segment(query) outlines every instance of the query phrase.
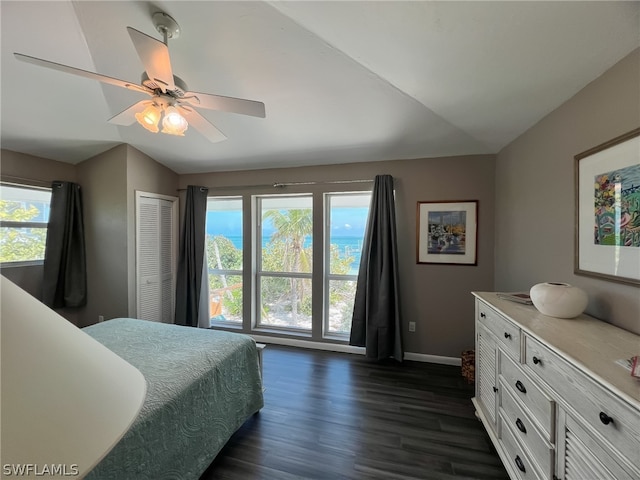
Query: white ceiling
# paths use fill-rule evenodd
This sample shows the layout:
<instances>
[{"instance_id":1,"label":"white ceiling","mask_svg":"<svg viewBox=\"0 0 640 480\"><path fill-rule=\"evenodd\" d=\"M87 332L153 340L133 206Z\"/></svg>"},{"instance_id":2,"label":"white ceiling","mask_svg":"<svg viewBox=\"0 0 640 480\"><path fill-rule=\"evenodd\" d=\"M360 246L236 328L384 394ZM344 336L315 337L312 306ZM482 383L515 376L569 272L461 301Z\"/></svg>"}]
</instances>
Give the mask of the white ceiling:
<instances>
[{"instance_id":1,"label":"white ceiling","mask_svg":"<svg viewBox=\"0 0 640 480\"><path fill-rule=\"evenodd\" d=\"M126 142L179 173L189 173L489 153L495 153L640 45L640 2L548 1L519 2L395 1L298 1L276 2L230 1L161 1L155 2L93 1L4 1L0 2L1 29L1 148L76 164L121 143ZM138 83L143 69L126 29L127 25L160 39L150 16L161 9L180 23L181 37L168 41L173 72L187 82L189 90L262 101L266 104L267 119L207 110L199 111L229 138L213 145L191 128L183 138L148 132L137 124L125 128L107 123L108 119L146 96L132 91L17 61L13 51Z\"/></svg>"}]
</instances>

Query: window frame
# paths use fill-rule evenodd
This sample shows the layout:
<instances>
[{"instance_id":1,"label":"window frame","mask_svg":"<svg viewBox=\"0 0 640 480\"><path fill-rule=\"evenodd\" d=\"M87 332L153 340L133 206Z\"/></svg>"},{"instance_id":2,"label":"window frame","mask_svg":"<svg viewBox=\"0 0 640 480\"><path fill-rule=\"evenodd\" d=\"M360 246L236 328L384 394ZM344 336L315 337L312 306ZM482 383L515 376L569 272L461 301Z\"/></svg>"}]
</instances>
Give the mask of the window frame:
<instances>
[{"instance_id":1,"label":"window frame","mask_svg":"<svg viewBox=\"0 0 640 480\"><path fill-rule=\"evenodd\" d=\"M7 220L0 220L0 229L8 228L9 229L40 229L45 231L45 247L46 249L46 239L48 231L48 222L21 221ZM42 259L36 259L9 261L0 261L0 268L9 268L35 266L40 266L44 265L44 252ZM24 190L33 190L49 193L49 208L50 210L52 189L53 188L40 186L14 183L1 181L0 188L7 187Z\"/></svg>"},{"instance_id":2,"label":"window frame","mask_svg":"<svg viewBox=\"0 0 640 480\"><path fill-rule=\"evenodd\" d=\"M323 255L324 263L323 286L323 303L322 336L325 339L348 340L350 333L330 332L330 289L331 281L352 281L357 283L358 274L339 274L331 273L331 199L337 197L369 195L369 201L372 194L372 190L361 190L363 191L335 192L323 192L324 208L324 216Z\"/></svg>"},{"instance_id":3,"label":"window frame","mask_svg":"<svg viewBox=\"0 0 640 480\"><path fill-rule=\"evenodd\" d=\"M243 319L242 324L227 322L212 322L211 327L217 329L239 331L257 338L267 337L316 342L341 345L348 345L349 332L329 332L325 319L329 314L329 283L336 279L357 281L357 270L353 268L354 275L329 275L328 260L331 256L325 253L325 249L330 250L330 236L325 230L330 227L326 196L365 195L370 198L372 194L372 182L334 181L336 182L304 183L287 186L285 190L274 191L269 185L230 187L225 187L226 192L214 193L210 198L242 198L243 274ZM313 256L310 260L312 267L312 273L292 272L261 272L263 229L262 207L258 199L276 198L284 196L291 197L307 196L311 199L312 216L313 220L311 245L313 246ZM263 278L290 278L294 277L311 279L311 328L299 329L285 325L271 325L262 323L260 315L262 293L260 289ZM237 272L225 270L233 275Z\"/></svg>"},{"instance_id":4,"label":"window frame","mask_svg":"<svg viewBox=\"0 0 640 480\"><path fill-rule=\"evenodd\" d=\"M207 281L211 275L237 276L243 279L242 294L242 317L240 321L230 320L212 320L211 312L209 312L211 326L239 329L243 328L245 313L245 304L244 300L246 292L245 288L244 275L246 267L244 252L246 243L245 240L244 228L241 228L242 242L242 270L227 269L207 268ZM242 217L241 222L243 226L245 217L244 200L243 195L216 195L207 197L207 214L209 211L208 207L209 201L224 200L235 200L239 202L240 206L240 210ZM205 237L208 236L205 229ZM206 249L206 239L205 241L205 251ZM210 302L211 298L207 301Z\"/></svg>"},{"instance_id":5,"label":"window frame","mask_svg":"<svg viewBox=\"0 0 640 480\"><path fill-rule=\"evenodd\" d=\"M312 303L313 305L313 289L314 277L313 267L310 273L300 272L264 271L263 266L263 200L277 198L308 198L311 202L312 219L314 215L313 205L314 201L314 194L310 192L303 193L262 194L254 195L252 205L255 212L254 232L252 250L254 254L254 270L255 294L253 298L253 315L252 330L260 332L271 331L281 332L296 335L311 336L314 328L313 321L313 307L312 311L310 328L262 324L262 278L292 278L307 279L311 281ZM312 254L315 258L315 248ZM312 232L312 246L314 241Z\"/></svg>"}]
</instances>

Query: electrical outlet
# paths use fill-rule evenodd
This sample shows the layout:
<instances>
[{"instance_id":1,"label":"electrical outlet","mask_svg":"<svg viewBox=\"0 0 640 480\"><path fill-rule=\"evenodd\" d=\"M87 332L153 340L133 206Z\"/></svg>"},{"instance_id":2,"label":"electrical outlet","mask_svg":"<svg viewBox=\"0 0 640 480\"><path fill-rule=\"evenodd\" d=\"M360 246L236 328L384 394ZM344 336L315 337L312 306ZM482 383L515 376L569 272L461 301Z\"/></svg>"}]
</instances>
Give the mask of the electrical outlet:
<instances>
[{"instance_id":1,"label":"electrical outlet","mask_svg":"<svg viewBox=\"0 0 640 480\"><path fill-rule=\"evenodd\" d=\"M416 326L415 322L409 322L409 332L415 332Z\"/></svg>"},{"instance_id":2,"label":"electrical outlet","mask_svg":"<svg viewBox=\"0 0 640 480\"><path fill-rule=\"evenodd\" d=\"M99 315L98 318L98 323L100 323L104 321L104 317L103 315Z\"/></svg>"}]
</instances>

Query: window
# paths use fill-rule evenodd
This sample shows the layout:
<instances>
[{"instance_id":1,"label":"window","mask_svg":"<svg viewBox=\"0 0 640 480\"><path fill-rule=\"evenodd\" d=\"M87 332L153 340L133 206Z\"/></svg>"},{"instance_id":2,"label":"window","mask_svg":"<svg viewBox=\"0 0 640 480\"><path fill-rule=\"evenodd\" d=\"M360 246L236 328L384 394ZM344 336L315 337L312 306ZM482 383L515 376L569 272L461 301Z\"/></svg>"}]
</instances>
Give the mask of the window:
<instances>
[{"instance_id":1,"label":"window","mask_svg":"<svg viewBox=\"0 0 640 480\"><path fill-rule=\"evenodd\" d=\"M325 262L327 274L325 280L325 295L324 322L323 331L325 336L346 335L350 334L357 278L364 235L366 227L371 196L371 192L360 192L356 193L335 193L325 194L325 211L327 216L325 236Z\"/></svg>"},{"instance_id":2,"label":"window","mask_svg":"<svg viewBox=\"0 0 640 480\"><path fill-rule=\"evenodd\" d=\"M278 196L257 198L258 226L257 259L258 257L257 281L258 293L257 326L309 331L312 327L312 248L313 212L311 195L280 195Z\"/></svg>"},{"instance_id":3,"label":"window","mask_svg":"<svg viewBox=\"0 0 640 480\"><path fill-rule=\"evenodd\" d=\"M344 341L350 333L356 285L371 197L371 191L343 192L327 192L319 189L313 193L294 193L209 197L207 205L206 242L210 295L210 309L212 326L241 328L248 333L278 332L319 340L325 339Z\"/></svg>"},{"instance_id":4,"label":"window","mask_svg":"<svg viewBox=\"0 0 640 480\"><path fill-rule=\"evenodd\" d=\"M47 228L49 217L51 198L51 190L42 188L20 186L16 185L0 184L0 262L7 264L17 264L41 263L44 258Z\"/></svg>"},{"instance_id":5,"label":"window","mask_svg":"<svg viewBox=\"0 0 640 480\"><path fill-rule=\"evenodd\" d=\"M238 326L242 325L243 313L243 215L242 197L209 197L207 203L206 228L206 250L210 295L210 316L213 323L232 325Z\"/></svg>"}]
</instances>

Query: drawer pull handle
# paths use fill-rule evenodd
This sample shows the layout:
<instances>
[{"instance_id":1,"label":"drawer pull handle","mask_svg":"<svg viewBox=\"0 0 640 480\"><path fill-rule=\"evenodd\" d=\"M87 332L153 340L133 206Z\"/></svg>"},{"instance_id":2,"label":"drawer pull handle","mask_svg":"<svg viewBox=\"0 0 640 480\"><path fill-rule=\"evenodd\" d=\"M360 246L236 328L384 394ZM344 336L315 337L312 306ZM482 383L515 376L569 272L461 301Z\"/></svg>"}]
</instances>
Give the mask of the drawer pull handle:
<instances>
[{"instance_id":1,"label":"drawer pull handle","mask_svg":"<svg viewBox=\"0 0 640 480\"><path fill-rule=\"evenodd\" d=\"M539 364L543 362L537 357L535 355L533 358L533 362L536 366L537 365Z\"/></svg>"},{"instance_id":2,"label":"drawer pull handle","mask_svg":"<svg viewBox=\"0 0 640 480\"><path fill-rule=\"evenodd\" d=\"M612 417L608 416L605 412L600 412L599 417L601 421L604 425L608 425L614 421Z\"/></svg>"},{"instance_id":3,"label":"drawer pull handle","mask_svg":"<svg viewBox=\"0 0 640 480\"><path fill-rule=\"evenodd\" d=\"M526 472L526 470L523 462L522 461L519 456L516 456L515 461L516 464L519 470L523 472Z\"/></svg>"},{"instance_id":4,"label":"drawer pull handle","mask_svg":"<svg viewBox=\"0 0 640 480\"><path fill-rule=\"evenodd\" d=\"M494 386L493 389L494 393L497 393L498 392L498 388Z\"/></svg>"},{"instance_id":5,"label":"drawer pull handle","mask_svg":"<svg viewBox=\"0 0 640 480\"><path fill-rule=\"evenodd\" d=\"M518 380L515 384L516 387L521 393L525 393L526 395L526 389L522 382Z\"/></svg>"},{"instance_id":6,"label":"drawer pull handle","mask_svg":"<svg viewBox=\"0 0 640 480\"><path fill-rule=\"evenodd\" d=\"M507 332L504 333L504 337L505 339L509 339L511 338L511 334L510 334Z\"/></svg>"},{"instance_id":7,"label":"drawer pull handle","mask_svg":"<svg viewBox=\"0 0 640 480\"><path fill-rule=\"evenodd\" d=\"M516 422L515 422L517 427L522 433L526 434L527 432L526 428L520 418L517 418Z\"/></svg>"},{"instance_id":8,"label":"drawer pull handle","mask_svg":"<svg viewBox=\"0 0 640 480\"><path fill-rule=\"evenodd\" d=\"M480 315L481 318L486 318L486 314L481 312Z\"/></svg>"}]
</instances>

